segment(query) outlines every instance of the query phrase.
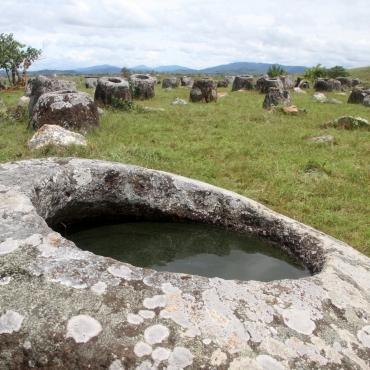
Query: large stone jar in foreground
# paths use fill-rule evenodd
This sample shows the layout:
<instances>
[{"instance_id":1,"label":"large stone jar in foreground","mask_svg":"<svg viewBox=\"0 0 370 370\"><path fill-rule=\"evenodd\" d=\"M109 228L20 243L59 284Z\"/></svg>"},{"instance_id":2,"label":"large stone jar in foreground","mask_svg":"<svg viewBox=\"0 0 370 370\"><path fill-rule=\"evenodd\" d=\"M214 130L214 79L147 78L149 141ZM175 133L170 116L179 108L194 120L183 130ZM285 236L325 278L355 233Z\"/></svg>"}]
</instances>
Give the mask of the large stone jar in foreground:
<instances>
[{"instance_id":1,"label":"large stone jar in foreground","mask_svg":"<svg viewBox=\"0 0 370 370\"><path fill-rule=\"evenodd\" d=\"M99 105L110 105L114 104L115 99L122 101L131 101L132 97L129 85L129 83L126 79L119 77L103 77L98 79L94 97L95 102Z\"/></svg>"},{"instance_id":2,"label":"large stone jar in foreground","mask_svg":"<svg viewBox=\"0 0 370 370\"><path fill-rule=\"evenodd\" d=\"M46 124L57 125L69 130L75 131L86 132L99 125L99 117L96 105L88 93L81 92L59 91L42 94L33 109L33 113L30 122L30 127L37 129Z\"/></svg>"},{"instance_id":3,"label":"large stone jar in foreground","mask_svg":"<svg viewBox=\"0 0 370 370\"><path fill-rule=\"evenodd\" d=\"M193 102L204 102L208 103L210 102L217 101L217 82L211 79L201 79L199 80L195 80L193 84L192 88L190 92L190 101Z\"/></svg>"},{"instance_id":4,"label":"large stone jar in foreground","mask_svg":"<svg viewBox=\"0 0 370 370\"><path fill-rule=\"evenodd\" d=\"M132 97L135 99L145 100L153 98L155 95L155 87L157 80L150 75L142 74L134 74L130 76L129 81Z\"/></svg>"},{"instance_id":5,"label":"large stone jar in foreground","mask_svg":"<svg viewBox=\"0 0 370 370\"><path fill-rule=\"evenodd\" d=\"M370 259L339 240L269 209L261 204L237 194L202 182L167 173L124 164L74 158L50 158L0 164L0 369L14 370L27 369L70 370L83 369L175 369L306 370L319 369L368 370L370 341ZM97 216L103 221L124 218L191 220L266 238L273 242L278 253L280 247L305 264L315 274L306 278L263 281L227 280L141 268L79 249L74 243L52 229L54 224L93 221Z\"/></svg>"}]
</instances>

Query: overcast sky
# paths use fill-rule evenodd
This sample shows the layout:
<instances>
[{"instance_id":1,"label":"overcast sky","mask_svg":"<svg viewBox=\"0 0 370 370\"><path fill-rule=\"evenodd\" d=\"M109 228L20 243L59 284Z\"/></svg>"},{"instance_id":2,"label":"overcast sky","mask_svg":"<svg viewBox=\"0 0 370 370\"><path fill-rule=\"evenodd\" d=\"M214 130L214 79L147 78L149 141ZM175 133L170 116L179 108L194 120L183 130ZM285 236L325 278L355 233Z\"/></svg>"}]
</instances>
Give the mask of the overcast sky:
<instances>
[{"instance_id":1,"label":"overcast sky","mask_svg":"<svg viewBox=\"0 0 370 370\"><path fill-rule=\"evenodd\" d=\"M370 65L370 0L165 0L1 0L0 23L0 32L13 33L20 41L43 50L42 59L34 65L33 69L50 68L70 68L104 64L130 67L140 64L151 66L175 64L196 68L211 66L238 61L248 61L310 66L319 63L329 67L337 64L349 67Z\"/></svg>"}]
</instances>

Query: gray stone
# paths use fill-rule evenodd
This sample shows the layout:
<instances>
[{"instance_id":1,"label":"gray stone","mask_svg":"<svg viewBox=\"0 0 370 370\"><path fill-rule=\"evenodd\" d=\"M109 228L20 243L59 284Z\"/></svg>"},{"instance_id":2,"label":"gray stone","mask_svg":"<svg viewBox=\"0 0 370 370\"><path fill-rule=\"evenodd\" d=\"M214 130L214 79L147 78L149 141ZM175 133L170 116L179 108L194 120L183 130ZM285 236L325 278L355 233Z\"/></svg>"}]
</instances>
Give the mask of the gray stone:
<instances>
[{"instance_id":1,"label":"gray stone","mask_svg":"<svg viewBox=\"0 0 370 370\"><path fill-rule=\"evenodd\" d=\"M120 101L131 101L132 99L129 83L126 79L119 77L103 77L98 79L98 82L95 91L94 97L94 101L99 105L106 105L110 106L115 104L115 100Z\"/></svg>"},{"instance_id":2,"label":"gray stone","mask_svg":"<svg viewBox=\"0 0 370 370\"><path fill-rule=\"evenodd\" d=\"M369 369L370 259L346 244L310 227L277 213L254 201L227 190L176 175L129 165L92 160L67 158L50 158L0 164L0 275L3 282L0 286L0 369L21 369L29 367L57 369L133 369L140 366L164 368L287 369ZM310 277L267 282L226 280L179 274L139 268L82 250L50 228L65 221L74 222L97 216L104 218L120 216L162 216L207 223L270 239L305 263L315 274ZM143 322L132 318L143 310L152 312Z\"/></svg>"},{"instance_id":3,"label":"gray stone","mask_svg":"<svg viewBox=\"0 0 370 370\"><path fill-rule=\"evenodd\" d=\"M58 125L66 129L86 132L91 129L99 126L99 116L96 105L89 94L82 92L60 91L48 93L41 95L33 109L33 113L29 125L32 129L37 129L45 124L54 125Z\"/></svg>"},{"instance_id":4,"label":"gray stone","mask_svg":"<svg viewBox=\"0 0 370 370\"><path fill-rule=\"evenodd\" d=\"M321 78L319 79L317 79L314 84L314 89L317 91L325 91L329 92L334 91L340 91L342 88L341 82L335 79Z\"/></svg>"},{"instance_id":5,"label":"gray stone","mask_svg":"<svg viewBox=\"0 0 370 370\"><path fill-rule=\"evenodd\" d=\"M342 116L330 122L325 125L327 127L331 127L350 130L355 129L363 128L368 129L370 129L370 125L369 121L361 117L346 116Z\"/></svg>"},{"instance_id":6,"label":"gray stone","mask_svg":"<svg viewBox=\"0 0 370 370\"><path fill-rule=\"evenodd\" d=\"M308 141L319 144L326 143L334 143L335 141L335 140L334 136L330 135L319 135L321 136L316 136L308 138Z\"/></svg>"},{"instance_id":7,"label":"gray stone","mask_svg":"<svg viewBox=\"0 0 370 370\"><path fill-rule=\"evenodd\" d=\"M208 78L203 78L205 79L195 80L193 84L192 89L190 92L190 101L193 102L204 102L206 103L213 102L217 101L217 84L218 83L213 80Z\"/></svg>"},{"instance_id":8,"label":"gray stone","mask_svg":"<svg viewBox=\"0 0 370 370\"><path fill-rule=\"evenodd\" d=\"M188 104L187 101L186 101L183 99L177 97L172 103L172 105L186 105Z\"/></svg>"},{"instance_id":9,"label":"gray stone","mask_svg":"<svg viewBox=\"0 0 370 370\"><path fill-rule=\"evenodd\" d=\"M353 89L348 99L348 103L355 104L363 104L365 97L369 96L370 94L370 89L360 88L362 87L357 87Z\"/></svg>"},{"instance_id":10,"label":"gray stone","mask_svg":"<svg viewBox=\"0 0 370 370\"><path fill-rule=\"evenodd\" d=\"M279 76L279 78L281 81L283 85L283 89L286 90L293 89L294 87L294 83L290 77L291 76Z\"/></svg>"},{"instance_id":11,"label":"gray stone","mask_svg":"<svg viewBox=\"0 0 370 370\"><path fill-rule=\"evenodd\" d=\"M51 145L60 146L78 145L85 146L87 145L86 139L83 135L67 130L57 125L51 125L45 124L33 135L28 144L30 149L39 149L45 146Z\"/></svg>"},{"instance_id":12,"label":"gray stone","mask_svg":"<svg viewBox=\"0 0 370 370\"><path fill-rule=\"evenodd\" d=\"M150 75L142 74L134 74L130 76L129 80L131 92L134 99L146 100L155 97L155 91L156 79Z\"/></svg>"},{"instance_id":13,"label":"gray stone","mask_svg":"<svg viewBox=\"0 0 370 370\"><path fill-rule=\"evenodd\" d=\"M313 99L318 102L323 103L327 102L328 99L326 95L322 93L318 92L316 92L315 94L314 92Z\"/></svg>"},{"instance_id":14,"label":"gray stone","mask_svg":"<svg viewBox=\"0 0 370 370\"><path fill-rule=\"evenodd\" d=\"M218 80L217 83L217 87L220 88L227 88L229 85L229 80L225 78L226 79L220 80Z\"/></svg>"},{"instance_id":15,"label":"gray stone","mask_svg":"<svg viewBox=\"0 0 370 370\"><path fill-rule=\"evenodd\" d=\"M179 87L179 80L175 77L167 77L169 78L164 78L162 82L162 88L166 89L171 88L175 88Z\"/></svg>"},{"instance_id":16,"label":"gray stone","mask_svg":"<svg viewBox=\"0 0 370 370\"><path fill-rule=\"evenodd\" d=\"M263 108L266 109L271 109L272 107L283 106L287 106L291 105L291 98L289 92L286 90L282 90L278 88L274 87L270 87L268 92L265 97L263 104Z\"/></svg>"},{"instance_id":17,"label":"gray stone","mask_svg":"<svg viewBox=\"0 0 370 370\"><path fill-rule=\"evenodd\" d=\"M303 79L300 77L298 77L295 83L295 87L298 87L302 89L308 89L310 88L310 84L308 80Z\"/></svg>"},{"instance_id":18,"label":"gray stone","mask_svg":"<svg viewBox=\"0 0 370 370\"><path fill-rule=\"evenodd\" d=\"M255 85L253 76L247 75L243 76L236 76L233 81L232 87L232 91L246 90L250 90L254 89Z\"/></svg>"},{"instance_id":19,"label":"gray stone","mask_svg":"<svg viewBox=\"0 0 370 370\"><path fill-rule=\"evenodd\" d=\"M31 99L27 96L23 96L21 97L20 97L17 103L17 107L24 108L28 107L30 100Z\"/></svg>"},{"instance_id":20,"label":"gray stone","mask_svg":"<svg viewBox=\"0 0 370 370\"><path fill-rule=\"evenodd\" d=\"M180 78L181 86L188 87L192 87L193 83L193 79L192 78L187 76L184 76Z\"/></svg>"},{"instance_id":21,"label":"gray stone","mask_svg":"<svg viewBox=\"0 0 370 370\"><path fill-rule=\"evenodd\" d=\"M370 94L366 96L363 101L363 105L368 106L366 107L370 107Z\"/></svg>"},{"instance_id":22,"label":"gray stone","mask_svg":"<svg viewBox=\"0 0 370 370\"><path fill-rule=\"evenodd\" d=\"M284 86L283 83L280 78L261 77L257 82L256 89L262 93L267 94L270 88L276 88L280 90L284 90Z\"/></svg>"},{"instance_id":23,"label":"gray stone","mask_svg":"<svg viewBox=\"0 0 370 370\"><path fill-rule=\"evenodd\" d=\"M73 81L61 80L53 78L49 78L44 76L36 76L38 77L30 78L27 83L25 95L30 97L29 108L29 112L30 116L32 115L34 106L35 106L40 96L46 93L54 92L59 91L66 91L77 92L76 85Z\"/></svg>"},{"instance_id":24,"label":"gray stone","mask_svg":"<svg viewBox=\"0 0 370 370\"><path fill-rule=\"evenodd\" d=\"M98 77L88 76L86 76L85 79L85 87L88 88L95 88L97 85L98 81Z\"/></svg>"}]
</instances>

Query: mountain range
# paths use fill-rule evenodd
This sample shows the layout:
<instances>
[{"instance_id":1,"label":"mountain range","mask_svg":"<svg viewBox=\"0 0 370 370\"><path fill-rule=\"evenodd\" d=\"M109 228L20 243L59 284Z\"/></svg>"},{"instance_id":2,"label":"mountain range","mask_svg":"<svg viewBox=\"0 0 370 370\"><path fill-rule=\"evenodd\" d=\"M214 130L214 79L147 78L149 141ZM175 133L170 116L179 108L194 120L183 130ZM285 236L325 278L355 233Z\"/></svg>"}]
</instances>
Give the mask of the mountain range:
<instances>
[{"instance_id":1,"label":"mountain range","mask_svg":"<svg viewBox=\"0 0 370 370\"><path fill-rule=\"evenodd\" d=\"M150 72L159 73L204 74L264 74L272 64L266 63L242 62L238 62L234 63L230 63L201 69L193 69L178 65L169 65L154 67L143 65L139 65L128 68L133 72L144 73ZM49 70L31 71L30 74L43 74L47 75L54 74L84 74L88 75L95 74L97 75L102 74L119 74L122 68L111 65L98 65L84 68L78 68L71 70ZM291 66L281 65L281 67L291 74L298 73L303 73L306 67L302 66Z\"/></svg>"}]
</instances>

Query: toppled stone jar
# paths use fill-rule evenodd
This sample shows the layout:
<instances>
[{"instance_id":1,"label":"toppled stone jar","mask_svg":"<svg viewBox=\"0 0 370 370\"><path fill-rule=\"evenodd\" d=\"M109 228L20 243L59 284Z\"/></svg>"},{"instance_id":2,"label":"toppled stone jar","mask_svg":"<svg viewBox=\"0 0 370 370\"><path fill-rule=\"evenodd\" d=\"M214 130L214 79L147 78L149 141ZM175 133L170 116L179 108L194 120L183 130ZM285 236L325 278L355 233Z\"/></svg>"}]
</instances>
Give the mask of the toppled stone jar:
<instances>
[{"instance_id":1,"label":"toppled stone jar","mask_svg":"<svg viewBox=\"0 0 370 370\"><path fill-rule=\"evenodd\" d=\"M42 368L59 369L83 369L156 368L189 369L209 368L222 369L369 369L370 259L347 245L323 233L277 213L248 198L198 181L167 173L133 166L102 161L68 158L51 158L0 164L0 369ZM211 224L267 238L298 258L315 274L306 278L277 280L269 282L228 280L157 271L137 267L82 250L51 228L63 221L73 222L101 217L105 219L129 215L135 217L184 219Z\"/></svg>"}]
</instances>

